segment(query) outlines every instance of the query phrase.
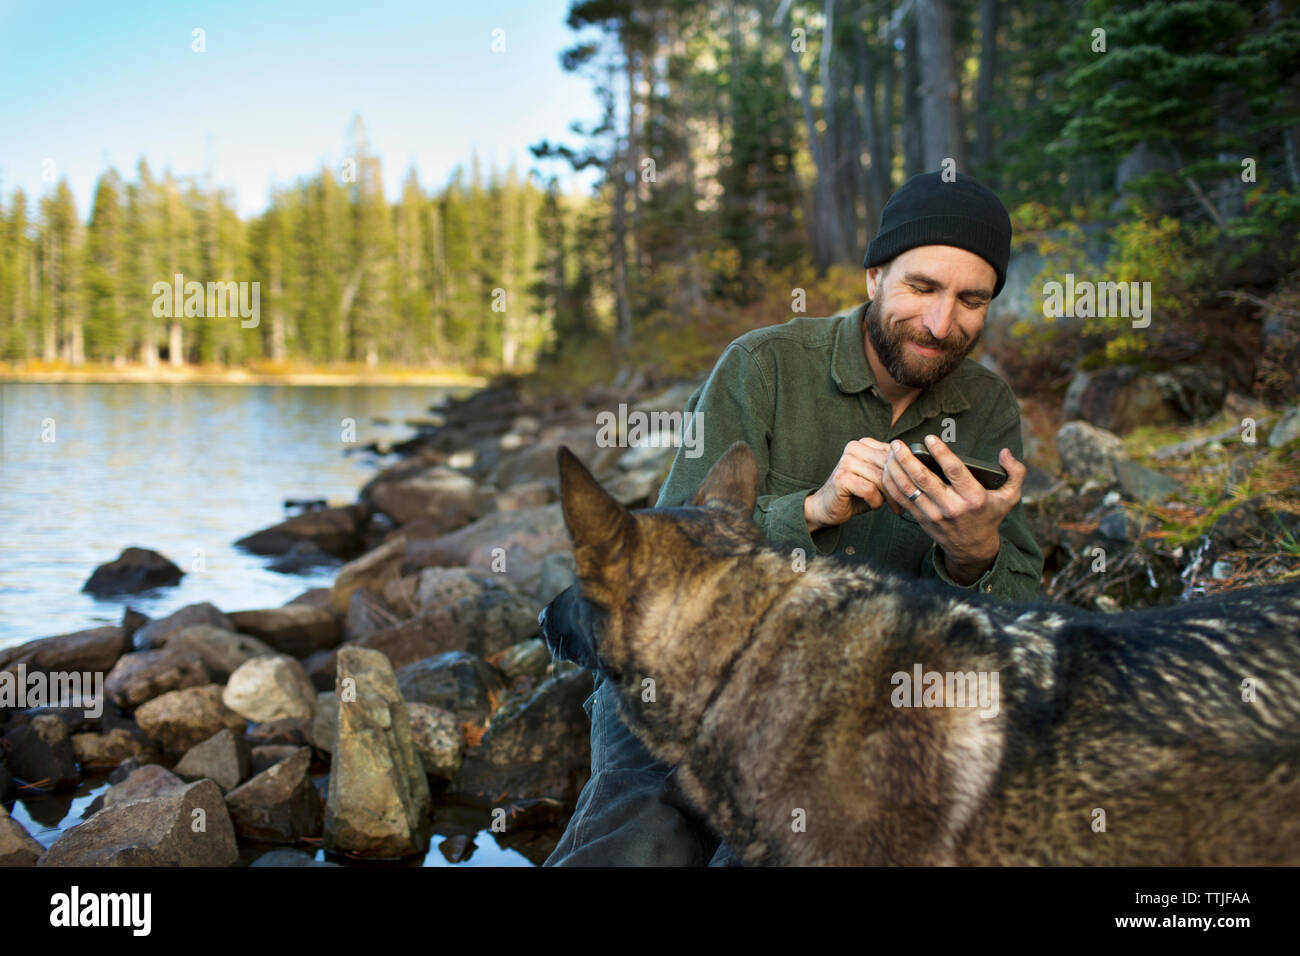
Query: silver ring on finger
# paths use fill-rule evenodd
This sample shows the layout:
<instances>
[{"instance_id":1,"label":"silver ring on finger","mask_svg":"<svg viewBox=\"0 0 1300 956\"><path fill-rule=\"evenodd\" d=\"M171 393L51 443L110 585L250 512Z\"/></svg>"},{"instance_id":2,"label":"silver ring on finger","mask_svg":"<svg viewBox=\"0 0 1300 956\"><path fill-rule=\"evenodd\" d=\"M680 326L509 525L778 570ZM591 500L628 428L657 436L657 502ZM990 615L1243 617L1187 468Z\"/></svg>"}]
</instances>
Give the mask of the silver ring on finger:
<instances>
[{"instance_id":1,"label":"silver ring on finger","mask_svg":"<svg viewBox=\"0 0 1300 956\"><path fill-rule=\"evenodd\" d=\"M907 496L908 502L915 502L917 498L919 498L922 493L921 489L917 488L912 493Z\"/></svg>"}]
</instances>

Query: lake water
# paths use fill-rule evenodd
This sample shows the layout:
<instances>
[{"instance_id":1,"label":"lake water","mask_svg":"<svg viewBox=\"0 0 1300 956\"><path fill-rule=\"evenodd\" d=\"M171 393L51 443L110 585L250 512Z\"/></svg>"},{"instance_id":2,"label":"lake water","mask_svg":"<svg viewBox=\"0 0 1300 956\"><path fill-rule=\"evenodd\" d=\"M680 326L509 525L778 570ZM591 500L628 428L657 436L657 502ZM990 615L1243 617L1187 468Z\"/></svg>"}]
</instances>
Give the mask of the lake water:
<instances>
[{"instance_id":1,"label":"lake water","mask_svg":"<svg viewBox=\"0 0 1300 956\"><path fill-rule=\"evenodd\" d=\"M404 419L429 417L428 409L452 390L420 386L312 386L161 384L4 383L0 385L0 647L119 621L127 604L154 618L191 603L209 601L224 611L279 606L309 587L328 586L335 572L329 567L304 575L283 575L265 567L274 559L247 554L232 546L238 538L284 519L286 498L322 498L345 505L384 461L359 449L373 439L384 445L414 434ZM115 559L127 546L148 547L163 554L187 572L180 585L144 595L99 600L79 590L98 564ZM355 421L355 436L343 433L348 419Z\"/></svg>"}]
</instances>

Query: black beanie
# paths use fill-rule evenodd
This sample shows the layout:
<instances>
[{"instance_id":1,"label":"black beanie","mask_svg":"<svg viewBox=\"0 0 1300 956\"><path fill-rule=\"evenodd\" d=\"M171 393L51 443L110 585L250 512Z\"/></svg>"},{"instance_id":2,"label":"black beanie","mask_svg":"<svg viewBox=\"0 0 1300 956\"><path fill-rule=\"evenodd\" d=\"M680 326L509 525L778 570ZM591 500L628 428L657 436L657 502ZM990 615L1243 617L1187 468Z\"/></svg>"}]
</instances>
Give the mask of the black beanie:
<instances>
[{"instance_id":1,"label":"black beanie","mask_svg":"<svg viewBox=\"0 0 1300 956\"><path fill-rule=\"evenodd\" d=\"M1003 287L1010 253L1011 224L1009 214L995 193L972 178L957 172L955 181L945 182L939 172L914 175L889 198L882 212L879 230L869 245L862 265L867 268L883 264L912 248L924 245L947 245L961 248L981 256L993 266L998 276L993 293L995 298Z\"/></svg>"}]
</instances>

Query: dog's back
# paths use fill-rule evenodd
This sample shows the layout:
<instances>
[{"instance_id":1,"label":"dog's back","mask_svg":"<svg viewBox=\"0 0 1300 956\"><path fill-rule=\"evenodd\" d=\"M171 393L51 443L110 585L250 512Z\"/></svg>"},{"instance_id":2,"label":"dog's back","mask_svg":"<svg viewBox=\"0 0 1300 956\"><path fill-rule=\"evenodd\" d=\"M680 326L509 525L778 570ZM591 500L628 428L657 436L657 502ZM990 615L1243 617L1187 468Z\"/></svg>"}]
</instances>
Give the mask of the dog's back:
<instances>
[{"instance_id":1,"label":"dog's back","mask_svg":"<svg viewBox=\"0 0 1300 956\"><path fill-rule=\"evenodd\" d=\"M1258 589L1173 607L1106 616L1057 607L1004 604L860 567L815 560L804 568L766 543L752 523L752 458L744 446L720 460L691 507L626 513L573 458L561 460L564 511L574 541L583 598L595 607L595 657L619 687L622 717L656 757L675 765L683 793L748 863L933 864L1300 864L1300 782L1300 584Z\"/></svg>"}]
</instances>

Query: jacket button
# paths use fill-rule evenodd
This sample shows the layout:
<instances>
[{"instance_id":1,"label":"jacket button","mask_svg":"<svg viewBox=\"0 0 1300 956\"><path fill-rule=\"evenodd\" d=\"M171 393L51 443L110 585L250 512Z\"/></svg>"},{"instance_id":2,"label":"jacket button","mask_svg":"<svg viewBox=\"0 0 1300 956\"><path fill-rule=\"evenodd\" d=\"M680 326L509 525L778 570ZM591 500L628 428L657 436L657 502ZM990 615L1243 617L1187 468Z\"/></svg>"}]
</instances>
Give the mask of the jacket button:
<instances>
[{"instance_id":1,"label":"jacket button","mask_svg":"<svg viewBox=\"0 0 1300 956\"><path fill-rule=\"evenodd\" d=\"M855 547L851 545L845 547L845 552L850 555L855 554Z\"/></svg>"}]
</instances>

